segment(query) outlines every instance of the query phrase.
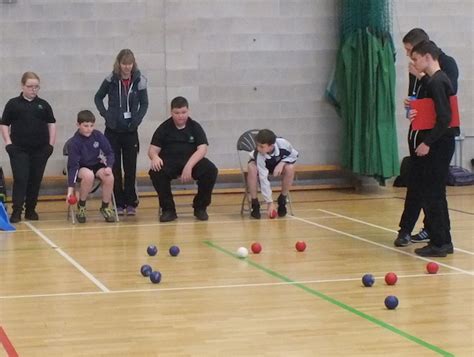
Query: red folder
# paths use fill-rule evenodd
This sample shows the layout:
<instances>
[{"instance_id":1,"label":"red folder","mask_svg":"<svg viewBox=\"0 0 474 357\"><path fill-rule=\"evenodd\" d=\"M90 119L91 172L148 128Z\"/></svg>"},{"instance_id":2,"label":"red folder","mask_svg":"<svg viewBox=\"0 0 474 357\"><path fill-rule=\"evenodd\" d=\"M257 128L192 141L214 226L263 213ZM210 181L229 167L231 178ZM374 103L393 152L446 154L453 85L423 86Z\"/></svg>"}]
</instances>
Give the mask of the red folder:
<instances>
[{"instance_id":1,"label":"red folder","mask_svg":"<svg viewBox=\"0 0 474 357\"><path fill-rule=\"evenodd\" d=\"M435 109L434 102L431 98L426 98L424 99L420 99L414 100L410 102L410 109L416 109L417 113L415 118L412 122L412 128L415 130L422 130L431 129L435 126L436 120L436 113ZM460 120L458 104L457 96L450 96L450 105L452 114L452 118L449 127L460 127Z\"/></svg>"}]
</instances>

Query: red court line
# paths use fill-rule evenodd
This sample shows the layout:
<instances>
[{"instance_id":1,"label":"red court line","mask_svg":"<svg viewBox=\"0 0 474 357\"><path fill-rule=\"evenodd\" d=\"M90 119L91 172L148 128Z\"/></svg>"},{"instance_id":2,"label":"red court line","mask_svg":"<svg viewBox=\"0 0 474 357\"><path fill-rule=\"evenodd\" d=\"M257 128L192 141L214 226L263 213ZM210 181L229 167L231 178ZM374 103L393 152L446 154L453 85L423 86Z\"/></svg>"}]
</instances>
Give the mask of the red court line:
<instances>
[{"instance_id":1,"label":"red court line","mask_svg":"<svg viewBox=\"0 0 474 357\"><path fill-rule=\"evenodd\" d=\"M3 328L0 325L0 342L3 346L5 350L7 353L8 357L17 357L19 356L14 347L10 341Z\"/></svg>"}]
</instances>

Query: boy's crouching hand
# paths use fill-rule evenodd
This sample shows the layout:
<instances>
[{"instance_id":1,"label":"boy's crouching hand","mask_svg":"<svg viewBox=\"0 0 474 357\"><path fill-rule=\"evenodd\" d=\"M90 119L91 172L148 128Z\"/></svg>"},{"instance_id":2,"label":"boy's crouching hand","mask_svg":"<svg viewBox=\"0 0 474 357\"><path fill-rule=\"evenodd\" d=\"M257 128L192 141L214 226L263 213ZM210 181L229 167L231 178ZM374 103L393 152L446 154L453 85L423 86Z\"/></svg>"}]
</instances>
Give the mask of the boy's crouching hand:
<instances>
[{"instance_id":1,"label":"boy's crouching hand","mask_svg":"<svg viewBox=\"0 0 474 357\"><path fill-rule=\"evenodd\" d=\"M273 174L276 177L280 176L282 174L285 164L286 163L282 161L278 163L274 169Z\"/></svg>"},{"instance_id":2,"label":"boy's crouching hand","mask_svg":"<svg viewBox=\"0 0 474 357\"><path fill-rule=\"evenodd\" d=\"M268 204L267 202L267 216L270 217L272 216L274 209L275 211L275 206L273 202L269 202Z\"/></svg>"},{"instance_id":3,"label":"boy's crouching hand","mask_svg":"<svg viewBox=\"0 0 474 357\"><path fill-rule=\"evenodd\" d=\"M66 198L66 203L69 203L70 204L71 197L75 197L74 187L68 187Z\"/></svg>"},{"instance_id":4,"label":"boy's crouching hand","mask_svg":"<svg viewBox=\"0 0 474 357\"><path fill-rule=\"evenodd\" d=\"M105 176L109 176L112 175L112 169L110 167L106 167L104 170L104 172Z\"/></svg>"}]
</instances>

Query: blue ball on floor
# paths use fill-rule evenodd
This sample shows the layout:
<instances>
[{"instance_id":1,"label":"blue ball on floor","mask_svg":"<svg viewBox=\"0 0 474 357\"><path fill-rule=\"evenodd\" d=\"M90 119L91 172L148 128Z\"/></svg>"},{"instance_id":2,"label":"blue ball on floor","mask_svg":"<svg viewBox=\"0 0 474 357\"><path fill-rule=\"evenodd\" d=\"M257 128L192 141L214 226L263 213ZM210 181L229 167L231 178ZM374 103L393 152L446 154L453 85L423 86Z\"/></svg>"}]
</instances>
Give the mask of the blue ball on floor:
<instances>
[{"instance_id":1,"label":"blue ball on floor","mask_svg":"<svg viewBox=\"0 0 474 357\"><path fill-rule=\"evenodd\" d=\"M385 306L389 309L391 310L396 308L398 306L399 302L397 297L395 296L387 296L385 299Z\"/></svg>"},{"instance_id":2,"label":"blue ball on floor","mask_svg":"<svg viewBox=\"0 0 474 357\"><path fill-rule=\"evenodd\" d=\"M370 287L375 283L375 279L373 275L371 274L365 274L362 278L362 282L365 287Z\"/></svg>"},{"instance_id":3,"label":"blue ball on floor","mask_svg":"<svg viewBox=\"0 0 474 357\"><path fill-rule=\"evenodd\" d=\"M150 276L150 275L152 271L152 267L150 265L146 264L144 264L143 266L142 264L140 271L143 276L146 277Z\"/></svg>"},{"instance_id":4,"label":"blue ball on floor","mask_svg":"<svg viewBox=\"0 0 474 357\"><path fill-rule=\"evenodd\" d=\"M169 249L169 254L174 257L179 255L180 251L179 247L177 246L171 246Z\"/></svg>"},{"instance_id":5,"label":"blue ball on floor","mask_svg":"<svg viewBox=\"0 0 474 357\"><path fill-rule=\"evenodd\" d=\"M149 247L148 245L147 252L149 256L155 256L157 254L158 250L158 248L154 245L150 245Z\"/></svg>"},{"instance_id":6,"label":"blue ball on floor","mask_svg":"<svg viewBox=\"0 0 474 357\"><path fill-rule=\"evenodd\" d=\"M160 283L162 276L160 272L158 271L152 271L150 275L150 279L152 283L156 284Z\"/></svg>"}]
</instances>

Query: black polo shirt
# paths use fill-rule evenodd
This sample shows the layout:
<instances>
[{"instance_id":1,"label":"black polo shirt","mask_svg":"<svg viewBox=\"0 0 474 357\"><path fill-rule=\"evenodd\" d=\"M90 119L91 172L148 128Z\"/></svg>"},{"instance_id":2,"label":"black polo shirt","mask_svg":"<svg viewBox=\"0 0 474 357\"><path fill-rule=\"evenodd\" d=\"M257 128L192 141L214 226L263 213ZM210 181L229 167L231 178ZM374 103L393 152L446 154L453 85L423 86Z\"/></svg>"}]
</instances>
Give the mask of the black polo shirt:
<instances>
[{"instance_id":1,"label":"black polo shirt","mask_svg":"<svg viewBox=\"0 0 474 357\"><path fill-rule=\"evenodd\" d=\"M160 125L156 130L152 138L151 143L153 145L161 148L160 157L164 159L183 162L187 161L197 149L198 146L204 144L208 144L206 135L200 124L190 118L189 117L184 128L178 129L174 123L172 118L169 118Z\"/></svg>"},{"instance_id":2,"label":"black polo shirt","mask_svg":"<svg viewBox=\"0 0 474 357\"><path fill-rule=\"evenodd\" d=\"M20 96L10 99L5 106L2 117L0 121L0 125L10 126L10 134L13 145L29 147L37 147L49 144L49 136L48 123L56 123L51 106L43 99L36 97L31 101L26 100L21 93Z\"/></svg>"}]
</instances>

